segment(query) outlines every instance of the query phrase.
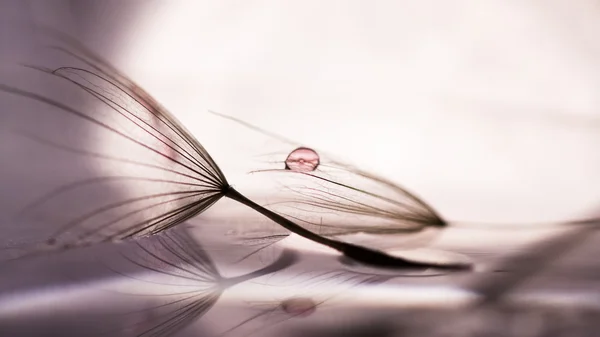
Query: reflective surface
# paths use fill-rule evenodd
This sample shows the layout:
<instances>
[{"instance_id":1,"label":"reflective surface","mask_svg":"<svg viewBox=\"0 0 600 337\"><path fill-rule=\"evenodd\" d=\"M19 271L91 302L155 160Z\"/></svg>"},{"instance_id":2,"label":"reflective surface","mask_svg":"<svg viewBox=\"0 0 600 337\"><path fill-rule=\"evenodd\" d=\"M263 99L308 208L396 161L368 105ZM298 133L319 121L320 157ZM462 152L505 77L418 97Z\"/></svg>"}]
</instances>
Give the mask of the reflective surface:
<instances>
[{"instance_id":1,"label":"reflective surface","mask_svg":"<svg viewBox=\"0 0 600 337\"><path fill-rule=\"evenodd\" d=\"M532 243L549 235L548 231L532 230L519 236L525 239L518 243L488 230L449 230L431 249L445 249L463 253L476 262L475 272L448 274L439 271L382 273L362 266L343 264L336 253L327 251L301 238L290 237L240 263L231 263L250 248L223 241L218 229L222 224L214 223L209 226L193 226L175 231L180 238L192 239L184 251L204 253L203 264L211 263L220 276L238 281L230 283L189 276L189 259L169 260L181 267L156 264L157 258L169 255L168 246L156 246L156 239L142 241L141 245L109 245L16 264L3 270L1 308L0 327L12 335L57 335L65 336L100 335L131 336L158 335L164 322L170 322L179 336L263 335L276 336L310 333L322 336L348 335L355 336L416 336L424 333L429 336L476 336L480 334L543 336L561 331L557 336L591 336L597 327L595 318L599 311L597 290L600 282L597 264L589 258L597 253L599 236L594 232L574 250L548 264L542 271L528 277L496 301L476 305L486 293L486 287L508 275L517 274L532 261L526 258L534 252ZM218 298L193 319L185 321L186 304L201 303L202 297L211 292ZM306 305L308 298L315 307L309 310L288 310L292 300ZM498 263L509 254L517 254L522 257L510 263ZM275 266L272 270L252 274L268 265ZM472 239L467 242L457 239L468 235ZM490 249L487 240L494 243L495 249Z\"/></svg>"}]
</instances>

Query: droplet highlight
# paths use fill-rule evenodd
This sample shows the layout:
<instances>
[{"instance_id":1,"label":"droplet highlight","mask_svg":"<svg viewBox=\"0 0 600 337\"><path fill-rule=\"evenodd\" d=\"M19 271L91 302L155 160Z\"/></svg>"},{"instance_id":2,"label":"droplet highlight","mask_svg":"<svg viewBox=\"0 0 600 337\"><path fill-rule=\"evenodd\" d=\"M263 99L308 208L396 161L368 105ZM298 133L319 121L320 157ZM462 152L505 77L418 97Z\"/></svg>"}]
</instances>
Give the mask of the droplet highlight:
<instances>
[{"instance_id":1,"label":"droplet highlight","mask_svg":"<svg viewBox=\"0 0 600 337\"><path fill-rule=\"evenodd\" d=\"M320 158L317 152L309 148L303 147L299 147L291 152L287 157L285 161L285 169L300 172L310 172L316 170L320 163Z\"/></svg>"}]
</instances>

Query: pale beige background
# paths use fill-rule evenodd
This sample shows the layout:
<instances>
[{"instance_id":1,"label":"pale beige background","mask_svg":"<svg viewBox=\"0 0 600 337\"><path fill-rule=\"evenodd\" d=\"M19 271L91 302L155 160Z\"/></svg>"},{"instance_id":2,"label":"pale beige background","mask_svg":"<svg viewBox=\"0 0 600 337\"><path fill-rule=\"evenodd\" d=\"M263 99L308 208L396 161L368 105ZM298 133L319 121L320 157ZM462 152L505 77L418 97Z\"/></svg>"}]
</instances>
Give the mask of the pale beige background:
<instances>
[{"instance_id":1,"label":"pale beige background","mask_svg":"<svg viewBox=\"0 0 600 337\"><path fill-rule=\"evenodd\" d=\"M391 178L415 190L450 219L490 221L494 222L560 220L591 213L600 200L600 115L599 6L596 1L425 1L224 1L180 1L154 2L138 17L123 46L122 67L186 123L215 156L226 173L231 172L237 157L235 146L225 146L223 133L231 125L207 115L207 109L233 115L329 152ZM239 184L243 176L229 178ZM245 143L235 138L229 142Z\"/></svg>"}]
</instances>

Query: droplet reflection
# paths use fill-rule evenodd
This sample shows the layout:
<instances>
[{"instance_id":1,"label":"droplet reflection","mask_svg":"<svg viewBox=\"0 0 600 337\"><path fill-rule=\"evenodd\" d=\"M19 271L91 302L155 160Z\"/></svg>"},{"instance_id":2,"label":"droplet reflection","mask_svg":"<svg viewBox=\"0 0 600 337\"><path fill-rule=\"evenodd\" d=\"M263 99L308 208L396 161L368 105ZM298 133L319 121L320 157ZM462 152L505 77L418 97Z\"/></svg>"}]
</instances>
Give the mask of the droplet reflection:
<instances>
[{"instance_id":1,"label":"droplet reflection","mask_svg":"<svg viewBox=\"0 0 600 337\"><path fill-rule=\"evenodd\" d=\"M293 316L308 316L313 313L316 309L316 305L314 301L309 298L293 298L285 300L281 304L281 308L284 312Z\"/></svg>"},{"instance_id":2,"label":"droplet reflection","mask_svg":"<svg viewBox=\"0 0 600 337\"><path fill-rule=\"evenodd\" d=\"M285 169L294 171L303 172L308 172L316 170L320 162L319 156L316 151L309 148L303 147L299 147L291 152L288 156L285 161Z\"/></svg>"}]
</instances>

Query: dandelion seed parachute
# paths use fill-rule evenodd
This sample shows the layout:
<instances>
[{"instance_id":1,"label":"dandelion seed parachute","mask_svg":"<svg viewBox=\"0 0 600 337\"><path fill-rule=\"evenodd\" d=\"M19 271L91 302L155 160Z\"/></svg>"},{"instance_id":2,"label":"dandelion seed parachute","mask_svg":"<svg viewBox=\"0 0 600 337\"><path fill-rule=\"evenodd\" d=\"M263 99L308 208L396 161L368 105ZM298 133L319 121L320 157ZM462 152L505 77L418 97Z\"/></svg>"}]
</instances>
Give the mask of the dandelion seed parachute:
<instances>
[{"instance_id":1,"label":"dandelion seed parachute","mask_svg":"<svg viewBox=\"0 0 600 337\"><path fill-rule=\"evenodd\" d=\"M279 159L267 160L260 169L255 168L250 172L264 175L261 192L267 200L263 205L313 231L325 236L329 236L355 243L367 242L381 249L400 248L404 250L420 247L431 240L441 230L449 226L500 229L511 229L527 226L558 228L576 225L591 225L598 221L594 218L553 223L527 224L474 224L445 220L435 209L413 193L391 181L340 161L331 159L304 145L250 123L225 114L209 111L214 115L231 121L268 138L265 146L275 148L279 146L281 151L271 151L266 157L278 156ZM274 229L268 234L245 235L241 241L263 246L258 248L257 252L287 237L288 232L282 229ZM433 254L440 265L446 263L468 263L464 258L439 251ZM356 233L376 234L376 237L363 239L348 235ZM279 143L274 145L273 140Z\"/></svg>"},{"instance_id":2,"label":"dandelion seed parachute","mask_svg":"<svg viewBox=\"0 0 600 337\"><path fill-rule=\"evenodd\" d=\"M328 246L357 261L376 266L398 268L427 268L433 265L414 262L373 249L324 237L250 200L231 187L221 170L206 150L178 120L135 83L80 44L63 36L58 37L66 46L51 47L79 61L80 66L62 66L53 69L35 66L30 67L71 84L82 91L95 103L81 110L71 105L37 93L1 84L0 91L7 95L26 99L37 104L36 108L45 113L71 117L93 128L95 139L110 144L109 148L98 147L98 141L87 144L84 140L76 144L59 143L24 132L28 138L50 148L93 159L97 163L110 164L116 169L107 174L101 170L91 177L72 181L48 192L24 209L22 214L27 216L43 206L51 209L89 196L88 190L99 190L95 197L105 203L87 202L87 208L71 207L71 214L46 241L45 250L62 250L109 241L115 241L157 234L174 227L201 213L223 197L235 200L255 210L288 230L315 242ZM125 194L115 201L102 196L103 187L125 183L130 183ZM25 257L33 253L26 247Z\"/></svg>"},{"instance_id":3,"label":"dandelion seed parachute","mask_svg":"<svg viewBox=\"0 0 600 337\"><path fill-rule=\"evenodd\" d=\"M279 154L279 160L270 161L267 168L256 169L251 172L262 175L263 179L259 193L267 196L268 202L262 205L291 219L304 227L325 236L341 236L358 233L395 235L395 240L403 243L402 248L411 247L411 238L418 247L448 225L447 223L434 208L405 188L384 178L322 155L312 148L300 144L236 118L211 111L213 114L233 121L270 138L278 140L293 151ZM285 237L285 231L275 229L272 236L263 240L267 244ZM246 239L252 241L259 241L260 237Z\"/></svg>"}]
</instances>

